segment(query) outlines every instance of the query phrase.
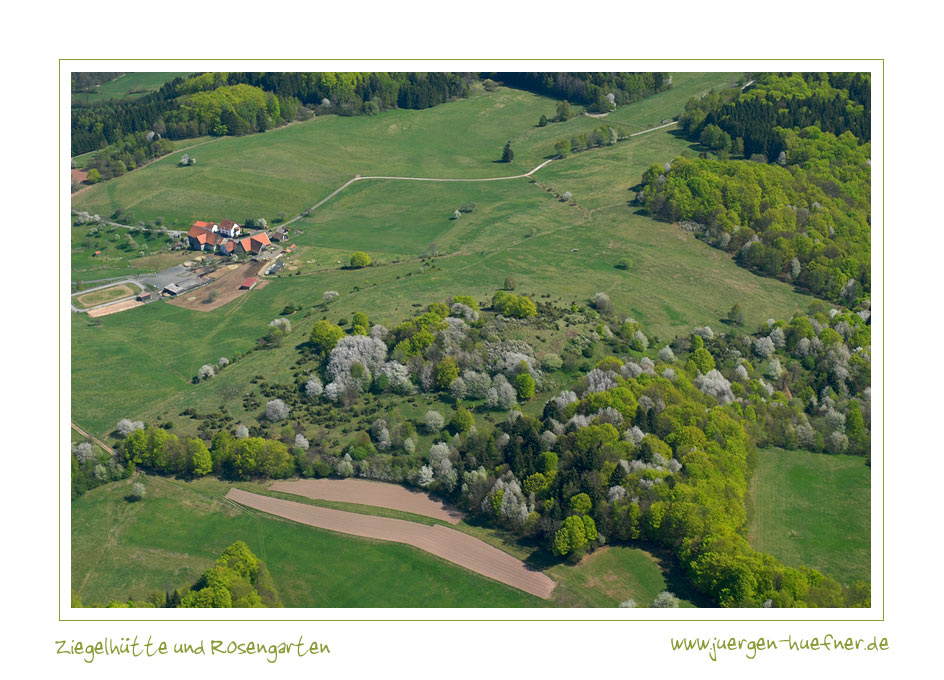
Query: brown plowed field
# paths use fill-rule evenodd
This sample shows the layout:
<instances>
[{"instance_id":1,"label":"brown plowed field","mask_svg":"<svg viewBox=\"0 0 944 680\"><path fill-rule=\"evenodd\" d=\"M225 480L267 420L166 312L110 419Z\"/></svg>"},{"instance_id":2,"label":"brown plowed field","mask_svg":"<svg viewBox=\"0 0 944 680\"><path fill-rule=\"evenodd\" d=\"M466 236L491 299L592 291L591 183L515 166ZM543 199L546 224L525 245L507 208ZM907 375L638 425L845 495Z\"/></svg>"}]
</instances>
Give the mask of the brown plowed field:
<instances>
[{"instance_id":1,"label":"brown plowed field","mask_svg":"<svg viewBox=\"0 0 944 680\"><path fill-rule=\"evenodd\" d=\"M297 481L276 481L270 488L275 491L293 494L315 499L352 503L389 508L426 516L456 524L462 519L461 513L421 492L410 490L398 485L375 481L351 479L309 479Z\"/></svg>"},{"instance_id":2,"label":"brown plowed field","mask_svg":"<svg viewBox=\"0 0 944 680\"><path fill-rule=\"evenodd\" d=\"M544 574L528 567L520 560L471 536L440 525L429 526L401 520L346 512L263 496L233 488L227 494L226 498L251 508L311 526L363 537L408 544L485 576L545 599L549 598L556 583Z\"/></svg>"}]
</instances>

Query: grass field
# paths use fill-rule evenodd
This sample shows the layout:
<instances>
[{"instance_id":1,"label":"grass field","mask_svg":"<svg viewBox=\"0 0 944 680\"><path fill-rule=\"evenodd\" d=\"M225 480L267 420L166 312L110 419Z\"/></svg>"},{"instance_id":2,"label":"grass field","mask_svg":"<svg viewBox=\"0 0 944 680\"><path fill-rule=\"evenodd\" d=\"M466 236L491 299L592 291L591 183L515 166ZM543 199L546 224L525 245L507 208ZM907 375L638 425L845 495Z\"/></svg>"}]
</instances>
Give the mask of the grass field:
<instances>
[{"instance_id":1,"label":"grass field","mask_svg":"<svg viewBox=\"0 0 944 680\"><path fill-rule=\"evenodd\" d=\"M200 146L195 167L179 168L174 154L122 177L92 187L73 197L73 208L108 215L118 208L133 211L137 219L167 218L169 225L189 226L194 219L265 217L271 221L280 211L294 217L356 174L470 178L512 175L528 171L552 153L555 140L601 125L602 120L582 117L536 129L539 116L553 114L556 101L525 92L501 88L491 93L480 92L470 98L424 110L391 110L376 116L345 117L325 116L252 136L220 138ZM732 82L734 74L676 74L673 89L611 113L613 120L639 131L680 112L689 96ZM515 144L515 160L509 164L496 163L508 138Z\"/></svg>"},{"instance_id":2,"label":"grass field","mask_svg":"<svg viewBox=\"0 0 944 680\"><path fill-rule=\"evenodd\" d=\"M190 75L190 72L137 72L124 74L113 80L100 85L92 92L84 92L72 94L72 105L87 105L113 99L133 98L158 89L165 83L170 81L179 76L184 77Z\"/></svg>"},{"instance_id":3,"label":"grass field","mask_svg":"<svg viewBox=\"0 0 944 680\"><path fill-rule=\"evenodd\" d=\"M788 565L812 567L845 583L870 579L870 471L862 457L823 454L776 449L759 450L759 464L751 484L752 517L749 532L749 540L755 549L771 553Z\"/></svg>"},{"instance_id":4,"label":"grass field","mask_svg":"<svg viewBox=\"0 0 944 680\"><path fill-rule=\"evenodd\" d=\"M144 501L130 504L125 498L135 480L125 480L94 489L72 503L72 585L87 605L142 597L154 589L168 590L192 584L226 546L241 539L267 564L287 607L540 607L544 606L611 607L630 597L645 607L666 587L682 597L671 569L647 551L626 547L609 547L576 565L554 565L547 571L560 585L549 603L482 577L407 546L341 535L308 527L258 513L238 510L221 498L232 485L212 479L189 482L139 475L148 488ZM466 525L464 530L505 550L509 547L496 530ZM363 506L318 503L330 507L413 520L416 516ZM507 552L526 560L533 549L517 545ZM262 485L241 482L238 487L257 492L265 491ZM693 606L683 599L682 606Z\"/></svg>"},{"instance_id":5,"label":"grass field","mask_svg":"<svg viewBox=\"0 0 944 680\"><path fill-rule=\"evenodd\" d=\"M180 263L193 256L192 252L180 251L174 252L164 249L171 239L157 231L128 230L116 227L95 229L91 224L70 227L71 245L71 273L73 281L88 281L110 277L154 272Z\"/></svg>"}]
</instances>

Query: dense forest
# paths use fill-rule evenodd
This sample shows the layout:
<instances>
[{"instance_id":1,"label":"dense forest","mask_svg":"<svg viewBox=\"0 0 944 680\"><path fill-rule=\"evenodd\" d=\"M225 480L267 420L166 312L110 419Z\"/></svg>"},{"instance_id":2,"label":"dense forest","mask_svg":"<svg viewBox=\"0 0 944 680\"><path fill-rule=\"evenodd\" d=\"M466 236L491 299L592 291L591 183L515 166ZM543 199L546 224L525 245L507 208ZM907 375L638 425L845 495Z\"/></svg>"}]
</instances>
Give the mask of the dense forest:
<instances>
[{"instance_id":1,"label":"dense forest","mask_svg":"<svg viewBox=\"0 0 944 680\"><path fill-rule=\"evenodd\" d=\"M191 477L215 474L227 479L351 476L410 484L436 492L463 509L520 536L533 538L560 559L575 560L604 543L648 540L673 550L696 587L723 606L868 606L868 584L842 584L814 570L788 568L771 556L753 551L745 539L747 488L759 444L868 455L870 439L870 332L867 308L844 313L819 304L787 321L768 320L752 333L739 332L739 309L731 309L730 329L720 333L703 326L666 344L648 335L638 322L617 316L604 292L585 307L562 307L499 291L488 310L466 295L433 305L389 331L357 313L348 330L325 320L316 323L307 342L299 346L295 384L280 385L257 381L262 399L247 393L248 406L263 409L258 424L248 428L225 414L189 414L200 422L198 437L183 438L163 429L121 422L120 466ZM507 340L507 329L552 328L561 323L579 329L561 354L538 356L528 342ZM393 418L385 400L426 393L453 407L451 417L433 407L418 421ZM330 431L369 405L373 425L338 444ZM539 417L525 416L518 408L552 380L567 387L546 402ZM418 451L418 431L434 434L430 451ZM317 424L325 436L307 440L304 423ZM499 412L508 414L491 427L483 415ZM277 334L291 329L285 322L273 324ZM216 369L210 367L203 377L212 381Z\"/></svg>"},{"instance_id":2,"label":"dense forest","mask_svg":"<svg viewBox=\"0 0 944 680\"><path fill-rule=\"evenodd\" d=\"M671 86L671 75L664 73L557 72L497 72L480 74L500 82L506 86L529 91L550 97L584 105L593 111L607 111L616 106L632 103L647 96L663 91Z\"/></svg>"},{"instance_id":3,"label":"dense forest","mask_svg":"<svg viewBox=\"0 0 944 680\"><path fill-rule=\"evenodd\" d=\"M709 139L713 148L748 157L758 154L775 161L787 147L781 129L798 129L813 126L837 136L849 131L861 143L871 140L871 81L869 73L770 73L752 75L752 83L743 90L739 87L719 92L712 91L703 97L690 99L680 120L684 132L693 140L700 141L706 129L711 133Z\"/></svg>"}]
</instances>

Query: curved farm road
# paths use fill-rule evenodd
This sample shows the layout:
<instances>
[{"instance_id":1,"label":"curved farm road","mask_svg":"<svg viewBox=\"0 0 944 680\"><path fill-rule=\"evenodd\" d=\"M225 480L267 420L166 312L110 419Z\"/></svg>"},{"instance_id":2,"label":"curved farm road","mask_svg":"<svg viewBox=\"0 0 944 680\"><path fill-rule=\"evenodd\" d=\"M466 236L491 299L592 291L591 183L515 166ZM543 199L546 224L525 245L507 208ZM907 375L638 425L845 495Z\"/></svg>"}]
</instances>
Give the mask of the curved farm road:
<instances>
[{"instance_id":1,"label":"curved farm road","mask_svg":"<svg viewBox=\"0 0 944 680\"><path fill-rule=\"evenodd\" d=\"M531 569L518 559L467 534L439 525L429 526L401 520L341 511L268 497L232 488L225 497L247 507L315 527L368 538L402 543L413 546L473 571L544 599L549 599L556 583L540 571Z\"/></svg>"},{"instance_id":2,"label":"curved farm road","mask_svg":"<svg viewBox=\"0 0 944 680\"><path fill-rule=\"evenodd\" d=\"M278 481L269 486L271 490L303 496L308 498L351 503L388 508L425 516L455 524L461 522L462 514L443 503L432 499L428 494L411 490L396 484L360 479L307 479L295 481Z\"/></svg>"}]
</instances>

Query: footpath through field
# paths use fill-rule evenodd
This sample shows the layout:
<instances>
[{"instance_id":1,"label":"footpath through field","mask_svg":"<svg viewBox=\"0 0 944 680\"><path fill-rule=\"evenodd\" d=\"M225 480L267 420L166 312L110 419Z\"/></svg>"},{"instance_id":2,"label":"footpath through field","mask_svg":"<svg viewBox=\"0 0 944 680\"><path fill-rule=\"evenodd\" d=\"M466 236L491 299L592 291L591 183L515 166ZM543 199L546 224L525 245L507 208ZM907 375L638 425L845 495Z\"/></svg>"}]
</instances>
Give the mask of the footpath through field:
<instances>
[{"instance_id":1,"label":"footpath through field","mask_svg":"<svg viewBox=\"0 0 944 680\"><path fill-rule=\"evenodd\" d=\"M351 503L388 508L425 516L455 524L461 522L462 514L443 503L432 499L428 494L408 489L400 485L368 480L354 479L307 479L295 481L279 481L269 486L271 490L303 496L308 498Z\"/></svg>"},{"instance_id":2,"label":"footpath through field","mask_svg":"<svg viewBox=\"0 0 944 680\"><path fill-rule=\"evenodd\" d=\"M365 180L386 180L409 181L440 182L490 182L528 178L555 160L561 160L560 156L545 161L526 173L510 176L479 178L438 178L395 176L366 176L356 175L306 211L306 214L301 214L282 224L282 226L286 226L306 216L327 202L339 193L355 182ZM631 134L630 138L666 128L677 124L677 120Z\"/></svg>"},{"instance_id":3,"label":"footpath through field","mask_svg":"<svg viewBox=\"0 0 944 680\"><path fill-rule=\"evenodd\" d=\"M556 583L541 572L530 568L514 557L467 534L439 525L430 526L401 520L347 512L268 497L232 488L225 497L247 507L307 525L362 537L395 542L411 545L460 566L544 599L549 599Z\"/></svg>"}]
</instances>

